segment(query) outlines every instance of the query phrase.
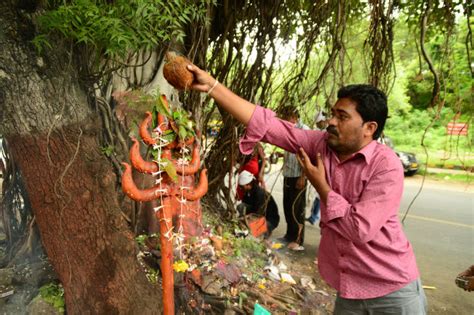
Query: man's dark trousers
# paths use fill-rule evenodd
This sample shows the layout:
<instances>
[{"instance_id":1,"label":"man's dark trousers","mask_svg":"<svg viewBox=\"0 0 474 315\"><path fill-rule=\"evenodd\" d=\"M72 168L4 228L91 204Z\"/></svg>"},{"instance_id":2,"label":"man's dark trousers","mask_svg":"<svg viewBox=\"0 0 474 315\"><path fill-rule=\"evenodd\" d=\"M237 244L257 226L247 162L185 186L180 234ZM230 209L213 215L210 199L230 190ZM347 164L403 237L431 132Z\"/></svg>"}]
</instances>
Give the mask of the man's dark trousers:
<instances>
[{"instance_id":1,"label":"man's dark trousers","mask_svg":"<svg viewBox=\"0 0 474 315\"><path fill-rule=\"evenodd\" d=\"M296 242L302 245L304 241L305 212L306 200L306 186L302 189L297 189L296 186L299 177L284 177L283 194L284 213L287 224L287 231L285 235L285 239L290 242ZM301 226L301 233L299 233L299 223Z\"/></svg>"}]
</instances>

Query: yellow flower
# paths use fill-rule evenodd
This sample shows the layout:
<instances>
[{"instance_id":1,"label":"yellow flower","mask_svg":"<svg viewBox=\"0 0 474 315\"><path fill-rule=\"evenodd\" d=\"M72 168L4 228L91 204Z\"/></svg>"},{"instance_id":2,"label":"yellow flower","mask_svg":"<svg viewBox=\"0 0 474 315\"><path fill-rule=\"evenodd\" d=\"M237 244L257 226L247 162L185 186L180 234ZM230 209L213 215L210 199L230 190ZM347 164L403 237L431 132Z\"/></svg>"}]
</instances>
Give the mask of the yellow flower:
<instances>
[{"instance_id":1,"label":"yellow flower","mask_svg":"<svg viewBox=\"0 0 474 315\"><path fill-rule=\"evenodd\" d=\"M189 266L185 261L181 260L179 260L173 264L173 269L177 272L185 272L189 267Z\"/></svg>"},{"instance_id":2,"label":"yellow flower","mask_svg":"<svg viewBox=\"0 0 474 315\"><path fill-rule=\"evenodd\" d=\"M272 249L279 249L284 245L280 243L279 243L275 243L271 245Z\"/></svg>"}]
</instances>

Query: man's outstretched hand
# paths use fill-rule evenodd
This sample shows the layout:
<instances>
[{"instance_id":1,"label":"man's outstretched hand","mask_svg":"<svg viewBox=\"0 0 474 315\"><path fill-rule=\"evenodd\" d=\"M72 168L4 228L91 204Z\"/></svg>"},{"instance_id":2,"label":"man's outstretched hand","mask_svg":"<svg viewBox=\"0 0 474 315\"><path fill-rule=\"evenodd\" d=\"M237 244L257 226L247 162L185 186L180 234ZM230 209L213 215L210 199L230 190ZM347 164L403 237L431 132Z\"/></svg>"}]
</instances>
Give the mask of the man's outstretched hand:
<instances>
[{"instance_id":1,"label":"man's outstretched hand","mask_svg":"<svg viewBox=\"0 0 474 315\"><path fill-rule=\"evenodd\" d=\"M190 85L191 89L201 92L208 92L216 82L216 78L215 80L210 74L196 66L197 65L190 64L186 66L188 70L193 73L194 77L194 80L191 86Z\"/></svg>"},{"instance_id":2,"label":"man's outstretched hand","mask_svg":"<svg viewBox=\"0 0 474 315\"><path fill-rule=\"evenodd\" d=\"M189 87L193 90L207 93L223 110L228 112L232 116L245 125L247 126L257 106L253 104L237 95L220 83L208 73L190 62L187 66L187 70L192 73L193 73L194 79L192 83Z\"/></svg>"}]
</instances>

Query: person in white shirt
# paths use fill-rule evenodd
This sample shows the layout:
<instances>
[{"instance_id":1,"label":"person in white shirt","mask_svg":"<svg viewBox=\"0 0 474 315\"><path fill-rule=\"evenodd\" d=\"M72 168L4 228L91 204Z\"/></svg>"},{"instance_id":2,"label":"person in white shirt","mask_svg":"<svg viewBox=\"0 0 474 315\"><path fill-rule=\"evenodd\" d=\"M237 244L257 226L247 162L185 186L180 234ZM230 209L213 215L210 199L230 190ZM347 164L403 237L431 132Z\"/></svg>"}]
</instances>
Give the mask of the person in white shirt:
<instances>
[{"instance_id":1,"label":"person in white shirt","mask_svg":"<svg viewBox=\"0 0 474 315\"><path fill-rule=\"evenodd\" d=\"M307 221L312 225L314 225L320 218L320 200L319 196L316 191L316 195L311 208L311 215L305 220ZM327 126L327 121L325 113L321 110L316 114L315 121L317 129L321 130L325 130Z\"/></svg>"},{"instance_id":2,"label":"person in white shirt","mask_svg":"<svg viewBox=\"0 0 474 315\"><path fill-rule=\"evenodd\" d=\"M282 241L288 242L287 249L299 251L304 250L303 244L304 242L304 234L307 181L298 161L295 154L289 152L285 152L284 156L283 175L284 179L283 190L283 195L284 213L287 224L287 229ZM282 114L282 118L292 123L298 128L309 130L310 128L299 121L299 114L296 108L292 107L283 108Z\"/></svg>"}]
</instances>

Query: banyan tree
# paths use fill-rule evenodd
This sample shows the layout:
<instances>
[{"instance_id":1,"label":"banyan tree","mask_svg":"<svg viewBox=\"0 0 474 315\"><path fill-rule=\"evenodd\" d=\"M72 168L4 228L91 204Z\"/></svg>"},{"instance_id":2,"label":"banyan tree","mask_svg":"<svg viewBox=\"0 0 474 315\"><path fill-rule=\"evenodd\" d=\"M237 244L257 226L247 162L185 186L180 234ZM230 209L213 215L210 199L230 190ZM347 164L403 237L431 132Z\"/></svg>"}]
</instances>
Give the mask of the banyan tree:
<instances>
[{"instance_id":1,"label":"banyan tree","mask_svg":"<svg viewBox=\"0 0 474 315\"><path fill-rule=\"evenodd\" d=\"M132 202L121 192L120 181L123 170L121 162L126 161L138 123L149 108L149 102L124 97L136 93L151 95L166 95L170 103L189 112L198 130L205 132L215 119L222 122L215 141L201 143L201 159L208 170L208 193L203 201L204 211L220 211L224 220L234 214L230 175L239 158L237 142L244 129L205 96L194 92L174 90L162 77L162 68L166 52L175 51L213 74L218 80L244 98L275 110L289 105L303 109L308 115L331 106L339 87L357 80L370 83L389 93L397 76L393 47L395 22L402 15L414 34L420 58L420 66L430 70L433 85L430 107L439 108L444 106L439 66L424 45L432 34L451 34L459 20L470 21L472 10L471 1L440 1L430 0L408 1L377 0L361 1L340 0L328 1L161 0L73 1L7 0L0 3L0 116L4 155L3 161L2 214L6 236L7 251L1 262L3 267L40 254L42 247L64 287L67 311L71 314L94 313L109 314L134 312L144 314L154 313L162 308L160 287L148 282L136 258L137 252L134 236L151 228L146 206ZM472 32L468 21L465 44L469 70L471 74ZM364 53L354 54L355 37L363 40L358 46ZM147 183L137 174L136 182ZM449 48L448 38L442 47Z\"/></svg>"}]
</instances>

